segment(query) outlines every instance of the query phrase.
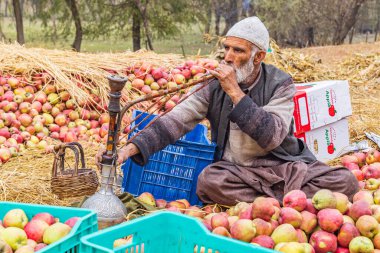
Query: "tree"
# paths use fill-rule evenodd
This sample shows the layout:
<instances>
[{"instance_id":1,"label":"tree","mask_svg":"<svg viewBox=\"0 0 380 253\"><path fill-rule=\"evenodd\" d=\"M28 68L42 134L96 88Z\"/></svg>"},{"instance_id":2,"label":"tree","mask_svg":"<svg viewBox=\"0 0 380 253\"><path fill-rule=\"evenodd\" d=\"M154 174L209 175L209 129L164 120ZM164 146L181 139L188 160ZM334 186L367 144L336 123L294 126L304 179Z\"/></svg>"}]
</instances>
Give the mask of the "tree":
<instances>
[{"instance_id":1,"label":"tree","mask_svg":"<svg viewBox=\"0 0 380 253\"><path fill-rule=\"evenodd\" d=\"M1 21L0 23L0 40L4 41L5 39L6 41L6 37L2 30Z\"/></svg>"},{"instance_id":2,"label":"tree","mask_svg":"<svg viewBox=\"0 0 380 253\"><path fill-rule=\"evenodd\" d=\"M136 51L141 49L141 20L140 16L137 12L133 12L132 21L132 35L133 47L133 51Z\"/></svg>"},{"instance_id":3,"label":"tree","mask_svg":"<svg viewBox=\"0 0 380 253\"><path fill-rule=\"evenodd\" d=\"M141 1L143 0L134 0L134 4L137 8L139 11L143 21L143 24L147 41L147 43L148 49L153 50L152 35L150 28L150 23L148 11L149 0Z\"/></svg>"},{"instance_id":4,"label":"tree","mask_svg":"<svg viewBox=\"0 0 380 253\"><path fill-rule=\"evenodd\" d=\"M23 27L23 21L21 8L20 1L18 0L13 0L13 6L16 23L17 37L17 41L19 44L23 44L25 43Z\"/></svg>"},{"instance_id":5,"label":"tree","mask_svg":"<svg viewBox=\"0 0 380 253\"><path fill-rule=\"evenodd\" d=\"M338 1L335 1L336 5L335 9L337 10L334 20L335 25L333 37L332 42L335 45L343 44L346 37L349 32L354 26L357 20L357 16L360 8L366 0L342 0Z\"/></svg>"},{"instance_id":6,"label":"tree","mask_svg":"<svg viewBox=\"0 0 380 253\"><path fill-rule=\"evenodd\" d=\"M378 34L380 30L380 0L376 0L376 4L377 16L377 22L375 28L375 36L374 40L376 43L378 36Z\"/></svg>"},{"instance_id":7,"label":"tree","mask_svg":"<svg viewBox=\"0 0 380 253\"><path fill-rule=\"evenodd\" d=\"M73 20L74 20L76 30L75 37L73 44L72 43L72 48L79 52L81 47L82 40L83 34L81 22L78 10L77 5L75 0L65 0L67 5L69 8L71 12Z\"/></svg>"}]
</instances>

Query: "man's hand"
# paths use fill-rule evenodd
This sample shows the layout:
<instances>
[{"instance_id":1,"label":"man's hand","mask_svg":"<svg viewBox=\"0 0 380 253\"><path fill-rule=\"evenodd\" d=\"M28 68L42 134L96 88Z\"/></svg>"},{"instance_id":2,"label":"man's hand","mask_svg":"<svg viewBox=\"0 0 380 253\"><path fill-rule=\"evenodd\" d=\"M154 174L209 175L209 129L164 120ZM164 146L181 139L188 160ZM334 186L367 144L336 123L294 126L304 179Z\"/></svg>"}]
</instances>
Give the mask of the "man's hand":
<instances>
[{"instance_id":1,"label":"man's hand","mask_svg":"<svg viewBox=\"0 0 380 253\"><path fill-rule=\"evenodd\" d=\"M236 74L234 67L229 65L223 64L219 64L218 68L214 70L209 70L210 73L215 76L219 80L220 84L223 89L231 98L233 103L236 104L243 98L245 94L244 93L241 89L237 81Z\"/></svg>"},{"instance_id":2,"label":"man's hand","mask_svg":"<svg viewBox=\"0 0 380 253\"><path fill-rule=\"evenodd\" d=\"M123 163L130 157L134 155L139 153L139 151L136 145L132 143L129 143L129 144L122 148L118 151L117 164L117 165L121 165ZM100 169L101 167L100 162L101 164L102 159L102 155L104 154L106 150L104 146L102 146L99 150L95 157L97 167Z\"/></svg>"}]
</instances>

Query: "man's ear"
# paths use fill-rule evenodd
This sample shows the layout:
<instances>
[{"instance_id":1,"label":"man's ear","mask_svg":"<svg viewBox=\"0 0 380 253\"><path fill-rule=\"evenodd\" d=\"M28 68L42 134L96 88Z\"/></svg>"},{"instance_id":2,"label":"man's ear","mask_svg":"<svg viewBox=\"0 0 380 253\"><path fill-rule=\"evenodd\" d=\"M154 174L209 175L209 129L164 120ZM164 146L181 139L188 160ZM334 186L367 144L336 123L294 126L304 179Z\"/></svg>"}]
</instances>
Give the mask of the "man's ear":
<instances>
[{"instance_id":1,"label":"man's ear","mask_svg":"<svg viewBox=\"0 0 380 253\"><path fill-rule=\"evenodd\" d=\"M258 64L262 62L264 59L266 55L266 52L262 51L258 51L260 52L257 52L254 58L254 64Z\"/></svg>"}]
</instances>

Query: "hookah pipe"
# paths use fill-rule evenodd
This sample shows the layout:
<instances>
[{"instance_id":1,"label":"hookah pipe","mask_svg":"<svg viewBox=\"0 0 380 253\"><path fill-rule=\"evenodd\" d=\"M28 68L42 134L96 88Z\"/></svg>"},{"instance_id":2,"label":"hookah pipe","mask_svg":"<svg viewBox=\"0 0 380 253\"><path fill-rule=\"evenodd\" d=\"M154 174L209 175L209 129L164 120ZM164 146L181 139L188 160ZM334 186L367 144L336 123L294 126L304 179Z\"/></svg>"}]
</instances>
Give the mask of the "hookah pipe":
<instances>
[{"instance_id":1,"label":"hookah pipe","mask_svg":"<svg viewBox=\"0 0 380 253\"><path fill-rule=\"evenodd\" d=\"M119 198L114 194L113 189L116 174L117 146L119 139L120 128L123 116L132 106L141 102L151 100L155 98L175 93L182 90L200 83L205 82L205 83L181 99L178 104L182 102L194 93L208 85L215 77L207 75L200 79L168 90L161 90L154 94L149 94L129 102L121 109L120 103L121 93L128 79L123 77L113 75L108 77L110 89L110 97L108 111L110 116L109 129L106 145L106 150L102 156L101 165L101 188L95 194L91 196L83 203L82 207L94 210L97 214L100 228L106 227L123 222L127 213L126 208ZM174 107L153 119L144 129L143 129L133 136L127 143L140 134L144 130L165 114L173 109ZM128 132L133 132L141 123L149 118L153 112L148 115L138 124ZM141 114L129 123L131 124L137 120ZM148 107L152 108L157 102Z\"/></svg>"}]
</instances>

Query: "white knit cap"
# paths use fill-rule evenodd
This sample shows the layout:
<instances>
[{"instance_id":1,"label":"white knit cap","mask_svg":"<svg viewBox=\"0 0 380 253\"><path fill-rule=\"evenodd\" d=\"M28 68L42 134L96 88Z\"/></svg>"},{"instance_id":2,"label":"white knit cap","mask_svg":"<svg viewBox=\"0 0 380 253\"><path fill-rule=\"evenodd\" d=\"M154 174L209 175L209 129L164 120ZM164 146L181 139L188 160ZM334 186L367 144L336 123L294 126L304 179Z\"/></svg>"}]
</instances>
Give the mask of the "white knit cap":
<instances>
[{"instance_id":1,"label":"white knit cap","mask_svg":"<svg viewBox=\"0 0 380 253\"><path fill-rule=\"evenodd\" d=\"M249 17L242 20L237 23L227 32L226 36L236 37L247 40L266 52L269 47L269 34L267 29L258 17L254 16L255 17Z\"/></svg>"}]
</instances>

